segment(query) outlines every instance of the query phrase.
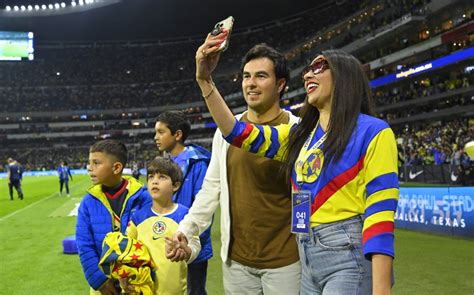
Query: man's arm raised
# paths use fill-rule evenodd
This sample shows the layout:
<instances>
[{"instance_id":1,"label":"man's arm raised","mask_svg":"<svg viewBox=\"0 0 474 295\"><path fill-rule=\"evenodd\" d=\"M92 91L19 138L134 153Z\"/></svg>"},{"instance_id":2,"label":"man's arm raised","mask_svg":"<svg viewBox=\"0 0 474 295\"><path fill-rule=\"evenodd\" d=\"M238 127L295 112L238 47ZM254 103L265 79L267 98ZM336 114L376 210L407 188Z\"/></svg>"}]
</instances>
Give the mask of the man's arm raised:
<instances>
[{"instance_id":1,"label":"man's arm raised","mask_svg":"<svg viewBox=\"0 0 474 295\"><path fill-rule=\"evenodd\" d=\"M195 56L196 62L196 79L197 83L200 88L206 104L216 124L224 136L230 134L235 124L235 119L231 111L222 97L212 79L212 74L218 63L220 57L219 46L225 39L227 35L225 31L216 36L208 35L205 41L198 49Z\"/></svg>"}]
</instances>

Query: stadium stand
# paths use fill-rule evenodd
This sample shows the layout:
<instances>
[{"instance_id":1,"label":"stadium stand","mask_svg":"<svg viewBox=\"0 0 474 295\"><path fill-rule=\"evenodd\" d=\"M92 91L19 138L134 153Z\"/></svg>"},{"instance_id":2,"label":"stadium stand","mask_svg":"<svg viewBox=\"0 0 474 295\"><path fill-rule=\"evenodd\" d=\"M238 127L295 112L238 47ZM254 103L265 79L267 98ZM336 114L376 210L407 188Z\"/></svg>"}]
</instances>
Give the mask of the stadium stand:
<instances>
[{"instance_id":1,"label":"stadium stand","mask_svg":"<svg viewBox=\"0 0 474 295\"><path fill-rule=\"evenodd\" d=\"M235 31L224 62L220 65L216 82L235 112L243 110L244 104L240 93L239 56L256 42L266 42L284 52L289 60L292 78L282 102L283 106L296 112L304 98L300 75L301 69L316 53L328 48L341 48L357 56L364 64L372 83L378 116L389 122L397 134L400 152L400 165L448 165L472 167L471 161L463 152L462 148L466 142L473 140L473 109L472 46L473 10L466 1L342 1L341 5L329 4L289 17ZM0 63L0 77L4 82L0 88L0 136L6 144L0 148L0 157L12 156L25 164L28 170L52 169L57 165L58 158L65 159L75 168L85 168L88 145L100 138L119 138L129 145L132 160L142 163L155 156L153 137L154 118L163 110L179 109L187 112L195 130L190 140L209 146L215 127L202 101L194 81L194 52L203 36L192 36L178 39L114 42L50 42L38 44L35 61L18 63L8 62ZM447 62L441 66L434 66L438 60L455 56L457 60ZM417 67L432 63L432 67L416 72ZM331 11L328 18L320 19L319 14ZM401 78L389 78L396 73L406 73Z\"/></svg>"}]
</instances>

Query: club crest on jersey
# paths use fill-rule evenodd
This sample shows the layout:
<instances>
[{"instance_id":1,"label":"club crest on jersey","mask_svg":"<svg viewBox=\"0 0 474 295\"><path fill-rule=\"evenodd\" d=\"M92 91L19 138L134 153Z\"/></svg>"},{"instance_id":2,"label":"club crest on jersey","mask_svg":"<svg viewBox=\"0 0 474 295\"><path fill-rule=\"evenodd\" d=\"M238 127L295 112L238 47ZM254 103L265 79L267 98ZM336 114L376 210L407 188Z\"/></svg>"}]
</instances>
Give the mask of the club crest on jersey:
<instances>
[{"instance_id":1,"label":"club crest on jersey","mask_svg":"<svg viewBox=\"0 0 474 295\"><path fill-rule=\"evenodd\" d=\"M153 228L153 232L156 234L163 234L166 230L166 225L163 221L159 221L155 223L154 222Z\"/></svg>"},{"instance_id":2,"label":"club crest on jersey","mask_svg":"<svg viewBox=\"0 0 474 295\"><path fill-rule=\"evenodd\" d=\"M320 149L316 149L313 153L311 153L307 160L304 162L302 171L303 181L306 183L312 183L316 181L319 176L320 173L323 166L324 157L323 153Z\"/></svg>"}]
</instances>

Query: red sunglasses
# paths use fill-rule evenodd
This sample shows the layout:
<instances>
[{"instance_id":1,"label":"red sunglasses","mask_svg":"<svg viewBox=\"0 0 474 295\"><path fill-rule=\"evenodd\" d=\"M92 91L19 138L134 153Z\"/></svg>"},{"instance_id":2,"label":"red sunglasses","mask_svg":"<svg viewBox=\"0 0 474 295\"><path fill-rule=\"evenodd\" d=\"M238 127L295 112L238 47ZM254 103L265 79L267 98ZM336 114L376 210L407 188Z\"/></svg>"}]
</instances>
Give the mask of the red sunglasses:
<instances>
[{"instance_id":1,"label":"red sunglasses","mask_svg":"<svg viewBox=\"0 0 474 295\"><path fill-rule=\"evenodd\" d=\"M303 69L302 73L302 77L304 80L304 76L309 72L312 71L313 74L316 75L321 73L328 69L329 69L329 63L324 59L319 59L315 61L308 66Z\"/></svg>"}]
</instances>

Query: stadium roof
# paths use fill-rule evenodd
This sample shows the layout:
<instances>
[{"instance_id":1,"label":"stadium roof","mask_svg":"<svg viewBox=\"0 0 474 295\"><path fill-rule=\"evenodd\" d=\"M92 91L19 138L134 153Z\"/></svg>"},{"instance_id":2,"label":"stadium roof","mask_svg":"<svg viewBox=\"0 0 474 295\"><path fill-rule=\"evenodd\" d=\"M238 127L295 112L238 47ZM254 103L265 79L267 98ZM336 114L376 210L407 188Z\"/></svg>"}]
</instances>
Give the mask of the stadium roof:
<instances>
[{"instance_id":1,"label":"stadium roof","mask_svg":"<svg viewBox=\"0 0 474 295\"><path fill-rule=\"evenodd\" d=\"M206 34L216 22L232 14L236 20L235 28L240 29L296 14L304 10L326 3L335 1L325 0L316 2L311 0L300 0L296 1L288 0L242 0L236 1L200 0L123 0L117 3L88 10L79 10L73 13L59 13L40 16L34 16L34 10L29 14L27 8L23 16L13 15L9 17L5 8L12 0L2 0L0 4L2 15L0 19L0 30L29 31L34 32L38 42L47 41L79 41L112 40L161 39ZM33 7L44 2L53 3L49 0L20 0L27 6L31 2ZM63 1L68 8L73 0L58 0L59 4ZM104 2L109 0L95 0ZM13 8L8 8L13 12Z\"/></svg>"}]
</instances>

